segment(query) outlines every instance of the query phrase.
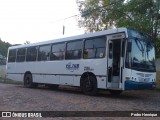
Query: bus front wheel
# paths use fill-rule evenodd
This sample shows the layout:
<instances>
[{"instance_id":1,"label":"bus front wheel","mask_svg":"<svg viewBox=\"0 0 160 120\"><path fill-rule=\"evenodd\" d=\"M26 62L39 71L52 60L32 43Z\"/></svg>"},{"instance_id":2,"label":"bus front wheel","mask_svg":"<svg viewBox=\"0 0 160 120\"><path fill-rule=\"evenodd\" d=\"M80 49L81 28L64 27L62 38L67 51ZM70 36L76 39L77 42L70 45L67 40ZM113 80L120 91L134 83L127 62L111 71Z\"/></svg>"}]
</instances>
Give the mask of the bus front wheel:
<instances>
[{"instance_id":1,"label":"bus front wheel","mask_svg":"<svg viewBox=\"0 0 160 120\"><path fill-rule=\"evenodd\" d=\"M32 76L31 74L26 74L24 78L24 87L29 88L35 88L39 85L37 83L33 83Z\"/></svg>"},{"instance_id":2,"label":"bus front wheel","mask_svg":"<svg viewBox=\"0 0 160 120\"><path fill-rule=\"evenodd\" d=\"M85 94L90 95L95 95L97 92L97 81L95 77L91 76L86 76L88 77L85 77L82 83L82 90Z\"/></svg>"}]
</instances>

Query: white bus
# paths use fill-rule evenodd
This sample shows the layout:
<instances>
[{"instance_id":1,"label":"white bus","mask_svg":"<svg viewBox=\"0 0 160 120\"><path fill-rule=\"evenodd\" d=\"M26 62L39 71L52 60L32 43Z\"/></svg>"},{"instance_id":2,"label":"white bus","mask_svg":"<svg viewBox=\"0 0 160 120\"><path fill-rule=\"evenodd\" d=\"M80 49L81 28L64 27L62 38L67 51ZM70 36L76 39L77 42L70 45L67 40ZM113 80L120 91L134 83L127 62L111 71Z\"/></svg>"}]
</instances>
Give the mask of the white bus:
<instances>
[{"instance_id":1,"label":"white bus","mask_svg":"<svg viewBox=\"0 0 160 120\"><path fill-rule=\"evenodd\" d=\"M112 94L119 94L125 90L132 90L153 89L156 85L155 52L154 44L149 36L138 31L125 28L118 28L114 29L108 30L92 33L70 37L47 41L43 42L13 46L8 49L7 76L10 79L24 82L24 87L37 87L38 84L45 84L51 87L56 88L60 85L79 86L85 94L94 95L98 89L105 89L109 90Z\"/></svg>"}]
</instances>

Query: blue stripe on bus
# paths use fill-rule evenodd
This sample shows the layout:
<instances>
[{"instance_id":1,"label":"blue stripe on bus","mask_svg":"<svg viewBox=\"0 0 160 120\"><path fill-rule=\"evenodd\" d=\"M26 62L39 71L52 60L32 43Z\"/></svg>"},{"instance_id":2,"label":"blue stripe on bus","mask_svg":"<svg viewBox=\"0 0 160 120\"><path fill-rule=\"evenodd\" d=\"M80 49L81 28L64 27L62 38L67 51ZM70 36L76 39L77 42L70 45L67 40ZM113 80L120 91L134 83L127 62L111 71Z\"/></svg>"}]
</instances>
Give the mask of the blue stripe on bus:
<instances>
[{"instance_id":1,"label":"blue stripe on bus","mask_svg":"<svg viewBox=\"0 0 160 120\"><path fill-rule=\"evenodd\" d=\"M127 80L126 82L125 80L125 90L142 90L146 89L150 90L155 88L156 86L155 82L151 82L147 83L143 82L139 82L131 81Z\"/></svg>"}]
</instances>

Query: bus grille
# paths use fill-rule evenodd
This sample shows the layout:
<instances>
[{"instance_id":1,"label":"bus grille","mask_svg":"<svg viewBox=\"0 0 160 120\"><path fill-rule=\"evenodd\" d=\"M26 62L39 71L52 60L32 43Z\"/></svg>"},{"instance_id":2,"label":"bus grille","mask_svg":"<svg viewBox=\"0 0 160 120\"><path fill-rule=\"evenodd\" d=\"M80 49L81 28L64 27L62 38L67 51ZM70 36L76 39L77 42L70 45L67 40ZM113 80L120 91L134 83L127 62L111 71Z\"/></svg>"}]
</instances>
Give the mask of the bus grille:
<instances>
[{"instance_id":1,"label":"bus grille","mask_svg":"<svg viewBox=\"0 0 160 120\"><path fill-rule=\"evenodd\" d=\"M149 77L153 74L147 74L141 73L137 73L137 75L139 75L141 77Z\"/></svg>"},{"instance_id":2,"label":"bus grille","mask_svg":"<svg viewBox=\"0 0 160 120\"><path fill-rule=\"evenodd\" d=\"M151 77L152 74L147 74L141 73L137 73L139 82L148 82L152 79L150 78L148 77Z\"/></svg>"},{"instance_id":3,"label":"bus grille","mask_svg":"<svg viewBox=\"0 0 160 120\"><path fill-rule=\"evenodd\" d=\"M144 77L144 73L138 73L136 74L140 76L140 77Z\"/></svg>"},{"instance_id":4,"label":"bus grille","mask_svg":"<svg viewBox=\"0 0 160 120\"><path fill-rule=\"evenodd\" d=\"M140 77L138 78L139 82L149 82L150 80L150 78L142 78Z\"/></svg>"},{"instance_id":5,"label":"bus grille","mask_svg":"<svg viewBox=\"0 0 160 120\"><path fill-rule=\"evenodd\" d=\"M145 74L145 77L149 77L153 74Z\"/></svg>"}]
</instances>

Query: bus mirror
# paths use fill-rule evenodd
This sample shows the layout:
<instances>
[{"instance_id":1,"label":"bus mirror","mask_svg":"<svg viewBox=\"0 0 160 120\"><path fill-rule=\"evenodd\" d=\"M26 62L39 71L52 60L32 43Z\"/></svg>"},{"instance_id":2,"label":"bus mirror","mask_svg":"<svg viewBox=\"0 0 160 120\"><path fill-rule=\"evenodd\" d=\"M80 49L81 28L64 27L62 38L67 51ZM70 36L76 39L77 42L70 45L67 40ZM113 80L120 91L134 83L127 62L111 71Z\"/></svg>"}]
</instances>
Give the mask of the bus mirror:
<instances>
[{"instance_id":1,"label":"bus mirror","mask_svg":"<svg viewBox=\"0 0 160 120\"><path fill-rule=\"evenodd\" d=\"M130 42L128 42L127 49L128 52L131 52L132 47L132 43Z\"/></svg>"}]
</instances>

